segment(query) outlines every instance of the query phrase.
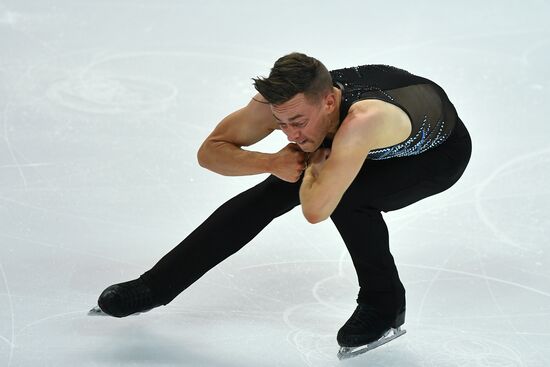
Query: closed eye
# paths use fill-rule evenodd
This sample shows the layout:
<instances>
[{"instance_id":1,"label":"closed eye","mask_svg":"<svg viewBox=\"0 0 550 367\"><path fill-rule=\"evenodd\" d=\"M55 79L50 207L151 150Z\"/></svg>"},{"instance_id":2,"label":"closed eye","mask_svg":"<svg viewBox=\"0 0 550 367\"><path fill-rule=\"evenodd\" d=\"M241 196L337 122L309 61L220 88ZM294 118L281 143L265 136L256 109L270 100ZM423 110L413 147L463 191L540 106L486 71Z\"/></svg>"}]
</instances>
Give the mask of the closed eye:
<instances>
[{"instance_id":1,"label":"closed eye","mask_svg":"<svg viewBox=\"0 0 550 367\"><path fill-rule=\"evenodd\" d=\"M291 126L295 128L302 128L306 126L308 124L309 120L306 120L306 121L295 123L285 124L287 123L279 123L280 128L283 129L288 128L286 127Z\"/></svg>"},{"instance_id":2,"label":"closed eye","mask_svg":"<svg viewBox=\"0 0 550 367\"><path fill-rule=\"evenodd\" d=\"M308 121L302 121L304 122L291 123L292 126L299 128L303 127L307 125Z\"/></svg>"}]
</instances>

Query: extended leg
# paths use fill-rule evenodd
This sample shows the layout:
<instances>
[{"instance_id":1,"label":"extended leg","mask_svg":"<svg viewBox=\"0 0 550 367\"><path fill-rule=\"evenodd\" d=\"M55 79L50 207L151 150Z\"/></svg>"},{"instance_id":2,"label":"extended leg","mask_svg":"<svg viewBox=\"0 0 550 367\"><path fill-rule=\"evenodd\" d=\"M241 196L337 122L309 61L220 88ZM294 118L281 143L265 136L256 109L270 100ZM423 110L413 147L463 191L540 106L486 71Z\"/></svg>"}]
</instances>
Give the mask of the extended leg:
<instances>
[{"instance_id":1,"label":"extended leg","mask_svg":"<svg viewBox=\"0 0 550 367\"><path fill-rule=\"evenodd\" d=\"M186 238L165 256L150 270L141 277L158 292L164 305L166 304L213 267L240 249L252 239L275 218L287 212L299 204L299 183L289 183L281 180L274 176L270 176L264 181L229 200L212 213L209 217Z\"/></svg>"},{"instance_id":2,"label":"extended leg","mask_svg":"<svg viewBox=\"0 0 550 367\"><path fill-rule=\"evenodd\" d=\"M275 218L287 212L299 204L299 190L300 182L290 183L283 181L274 176L269 176L266 180L229 200L212 213L208 218L177 246L167 254L151 269L135 280L114 285L106 289L99 298L98 303L103 311L113 316L122 317L139 312L143 312L162 304L166 305L189 286L217 264L236 252L251 240Z\"/></svg>"}]
</instances>

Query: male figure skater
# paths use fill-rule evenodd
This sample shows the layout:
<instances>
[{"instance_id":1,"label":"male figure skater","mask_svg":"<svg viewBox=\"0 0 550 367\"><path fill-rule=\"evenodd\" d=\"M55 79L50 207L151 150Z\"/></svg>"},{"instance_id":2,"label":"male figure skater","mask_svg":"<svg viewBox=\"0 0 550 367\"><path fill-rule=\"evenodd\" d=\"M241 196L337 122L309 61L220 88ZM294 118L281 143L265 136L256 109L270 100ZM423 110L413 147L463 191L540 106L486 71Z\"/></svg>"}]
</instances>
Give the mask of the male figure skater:
<instances>
[{"instance_id":1,"label":"male figure skater","mask_svg":"<svg viewBox=\"0 0 550 367\"><path fill-rule=\"evenodd\" d=\"M357 273L359 284L356 310L338 332L337 341L344 350L380 342L391 330L398 331L405 319L405 291L389 249L388 230L381 213L399 209L450 188L463 174L471 156L471 140L468 132L443 89L430 80L388 65L365 65L328 71L319 60L300 53L291 53L276 60L268 78L253 78L257 93L245 107L230 114L220 122L198 150L198 161L201 166L223 175L246 175L269 173L269 178L226 202L152 268L137 279L108 287L99 297L97 310L115 317L122 317L167 304L210 269L243 247L274 219L300 204L305 218L311 223L318 223L330 217L345 242ZM264 138L275 130L281 130L291 142L277 153L269 154L242 149Z\"/></svg>"}]
</instances>

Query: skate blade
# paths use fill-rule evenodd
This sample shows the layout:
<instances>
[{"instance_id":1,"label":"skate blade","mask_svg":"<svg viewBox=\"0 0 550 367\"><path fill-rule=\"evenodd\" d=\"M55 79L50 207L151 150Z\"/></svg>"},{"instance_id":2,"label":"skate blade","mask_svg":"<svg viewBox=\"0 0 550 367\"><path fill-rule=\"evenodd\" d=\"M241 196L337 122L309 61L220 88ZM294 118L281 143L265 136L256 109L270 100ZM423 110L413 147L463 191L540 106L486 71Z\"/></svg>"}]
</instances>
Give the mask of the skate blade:
<instances>
[{"instance_id":1,"label":"skate blade","mask_svg":"<svg viewBox=\"0 0 550 367\"><path fill-rule=\"evenodd\" d=\"M95 306L95 307L91 309L88 313L89 316L109 316L109 315L103 312L99 306Z\"/></svg>"},{"instance_id":2,"label":"skate blade","mask_svg":"<svg viewBox=\"0 0 550 367\"><path fill-rule=\"evenodd\" d=\"M99 306L95 306L95 307L91 309L88 313L89 316L105 316L110 317L112 316L108 314L104 312L103 312ZM139 312L129 315L130 316L136 316L149 311L151 310L144 310L146 311Z\"/></svg>"},{"instance_id":3,"label":"skate blade","mask_svg":"<svg viewBox=\"0 0 550 367\"><path fill-rule=\"evenodd\" d=\"M356 347L341 347L337 355L340 360L352 358L376 348L389 342L401 336L406 333L406 330L402 329L399 327L396 329L392 328L385 333L381 338L373 342L362 346Z\"/></svg>"}]
</instances>

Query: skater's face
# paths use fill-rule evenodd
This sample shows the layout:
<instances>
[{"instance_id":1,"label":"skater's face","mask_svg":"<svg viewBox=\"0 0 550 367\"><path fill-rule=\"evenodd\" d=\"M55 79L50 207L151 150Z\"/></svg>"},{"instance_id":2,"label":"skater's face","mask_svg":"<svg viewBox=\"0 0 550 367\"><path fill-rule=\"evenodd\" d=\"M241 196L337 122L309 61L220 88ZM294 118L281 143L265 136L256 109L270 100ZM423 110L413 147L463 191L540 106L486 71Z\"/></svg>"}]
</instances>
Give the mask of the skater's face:
<instances>
[{"instance_id":1,"label":"skater's face","mask_svg":"<svg viewBox=\"0 0 550 367\"><path fill-rule=\"evenodd\" d=\"M318 101L311 101L307 99L303 93L299 93L287 102L277 105L271 105L272 112L279 125L280 129L284 132L290 142L296 143L305 152L313 152L320 146L327 134L333 130L337 125L339 116L337 108L336 95L334 91L324 96Z\"/></svg>"}]
</instances>

